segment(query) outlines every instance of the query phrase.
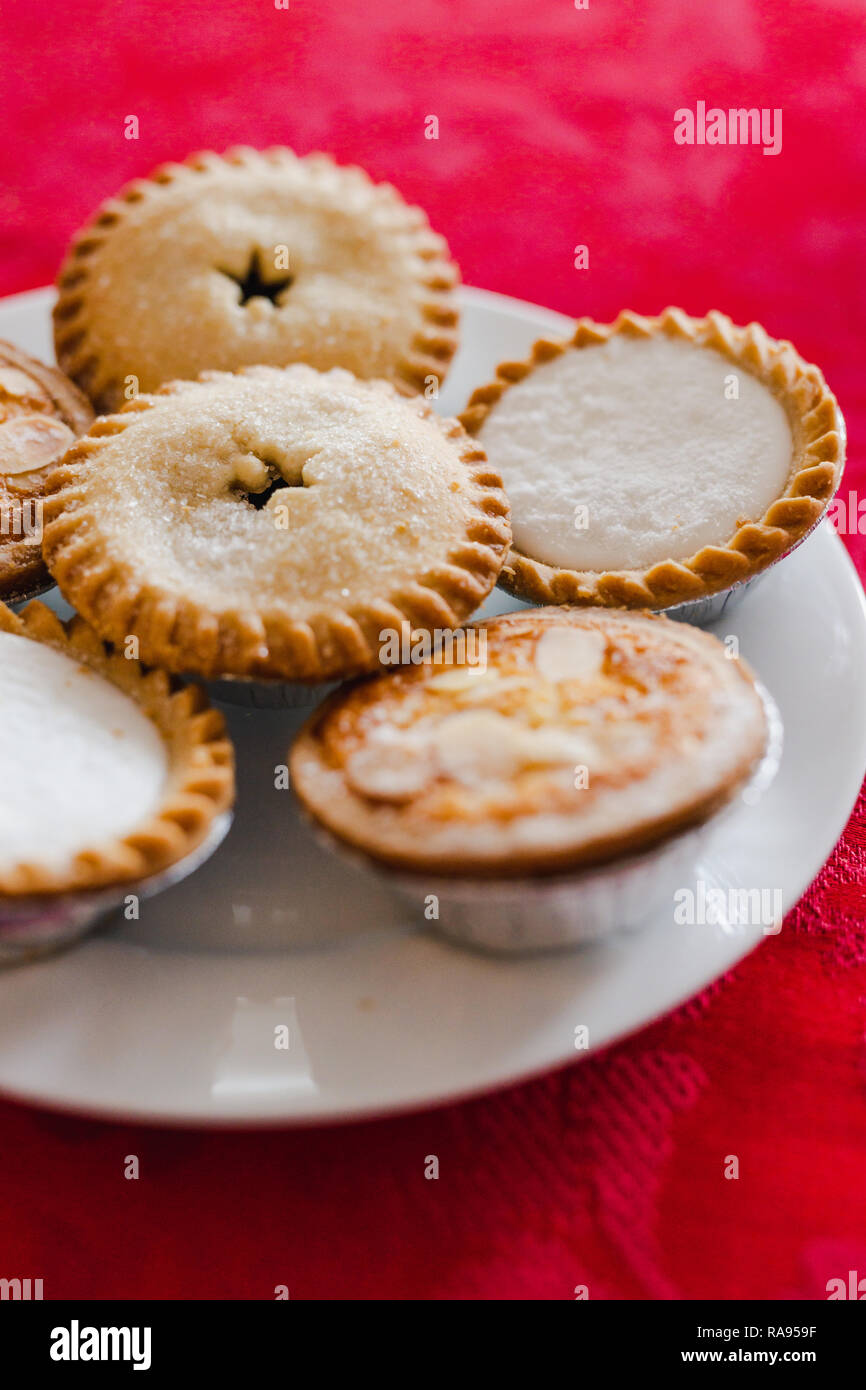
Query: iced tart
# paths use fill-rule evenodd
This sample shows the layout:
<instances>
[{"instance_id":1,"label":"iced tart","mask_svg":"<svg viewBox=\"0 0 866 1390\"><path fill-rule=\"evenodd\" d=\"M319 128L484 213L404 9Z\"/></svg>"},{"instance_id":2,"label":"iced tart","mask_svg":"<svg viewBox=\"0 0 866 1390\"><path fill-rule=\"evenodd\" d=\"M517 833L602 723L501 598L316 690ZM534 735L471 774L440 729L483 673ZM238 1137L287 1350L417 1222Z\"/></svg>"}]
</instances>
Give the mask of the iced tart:
<instances>
[{"instance_id":1,"label":"iced tart","mask_svg":"<svg viewBox=\"0 0 866 1390\"><path fill-rule=\"evenodd\" d=\"M86 430L94 417L88 401L60 371L42 363L8 342L0 341L0 599L22 599L43 587L49 579L41 553L42 501L46 476L74 439Z\"/></svg>"},{"instance_id":2,"label":"iced tart","mask_svg":"<svg viewBox=\"0 0 866 1390\"><path fill-rule=\"evenodd\" d=\"M180 672L261 680L320 681L363 672L392 657L395 634L452 629L480 603L495 583L510 541L507 500L482 451L457 422L437 417L421 397L403 398L388 383L363 381L338 368L325 373L297 364L284 369L262 366L169 385L158 394L139 397L117 415L100 419L56 469L45 509L44 548L48 564L64 595L105 638L119 645L133 634L143 661Z\"/></svg>"},{"instance_id":3,"label":"iced tart","mask_svg":"<svg viewBox=\"0 0 866 1390\"><path fill-rule=\"evenodd\" d=\"M376 184L360 168L339 166L322 154L300 158L284 147L259 151L240 147L220 156L207 152L161 167L108 200L74 240L59 275L54 327L58 360L103 412L116 408L137 391L149 392L172 378L193 378L205 369L233 370L245 365L306 362L322 370L340 365L363 377L388 379L405 392L425 391L430 397L444 378L457 345L456 271L444 239L432 232L422 210L407 205L390 185Z\"/></svg>"},{"instance_id":4,"label":"iced tart","mask_svg":"<svg viewBox=\"0 0 866 1390\"><path fill-rule=\"evenodd\" d=\"M230 806L234 793L233 756L221 716L210 707L200 687L173 688L164 672L144 672L138 662L110 651L80 617L65 626L49 609L34 601L18 616L0 606L0 897L75 892L144 878L178 862L203 842L217 817Z\"/></svg>"},{"instance_id":5,"label":"iced tart","mask_svg":"<svg viewBox=\"0 0 866 1390\"><path fill-rule=\"evenodd\" d=\"M455 660L429 660L338 690L308 721L291 750L291 784L307 809L337 840L392 868L450 876L524 876L600 864L649 847L701 822L735 796L763 757L768 736L764 705L749 670L709 634L663 617L620 610L551 607L518 612L471 625Z\"/></svg>"},{"instance_id":6,"label":"iced tart","mask_svg":"<svg viewBox=\"0 0 866 1390\"><path fill-rule=\"evenodd\" d=\"M461 418L501 473L512 504L513 546L500 582L514 594L536 602L663 608L716 593L760 572L799 542L827 510L840 478L844 460L844 426L836 403L819 370L803 361L790 343L772 339L758 324L738 328L720 312L699 320L670 308L656 319L625 312L610 326L580 319L570 340L537 342L528 362L502 364L493 383L476 390Z\"/></svg>"}]
</instances>

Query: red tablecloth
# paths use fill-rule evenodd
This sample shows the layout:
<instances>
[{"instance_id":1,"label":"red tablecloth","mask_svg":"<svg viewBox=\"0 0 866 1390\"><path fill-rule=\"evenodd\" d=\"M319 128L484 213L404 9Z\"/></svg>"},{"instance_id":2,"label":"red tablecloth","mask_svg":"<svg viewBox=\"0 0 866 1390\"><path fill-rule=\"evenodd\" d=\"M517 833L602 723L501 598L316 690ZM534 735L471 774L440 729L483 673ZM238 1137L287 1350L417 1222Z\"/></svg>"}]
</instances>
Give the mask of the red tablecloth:
<instances>
[{"instance_id":1,"label":"red tablecloth","mask_svg":"<svg viewBox=\"0 0 866 1390\"><path fill-rule=\"evenodd\" d=\"M851 432L847 489L861 486L866 423L862 354L866 313L866 23L860 1L590 0L586 10L567 0L377 0L377 4L260 0L29 4L4 7L0 36L0 294L50 281L68 237L97 203L127 178L195 148L283 142L360 162L422 204L449 239L468 282L605 320L625 306L652 313L672 302L698 313L717 305L741 322L756 318L821 364L844 407ZM62 1119L8 1104L0 1105L0 1275L44 1277L46 1297L268 1298L284 1282L294 1298L571 1298L582 1283L593 1298L824 1297L828 1277L866 1268L866 1049L866 808L862 804L832 861L780 933L698 1000L599 1057L501 1095L419 1116L340 1129L251 1135L167 1133ZM675 145L673 112L696 104L783 109L783 151ZM123 1155L139 1154L143 1179L123 1181ZM439 1155L440 1181L423 1180L423 1155ZM723 1180L724 1155L739 1155L740 1181ZM589 270L574 269L575 245L589 246ZM139 117L139 141L124 139L126 116ZM439 141L424 139L426 116L439 117ZM866 563L863 538L851 537L854 557Z\"/></svg>"}]
</instances>

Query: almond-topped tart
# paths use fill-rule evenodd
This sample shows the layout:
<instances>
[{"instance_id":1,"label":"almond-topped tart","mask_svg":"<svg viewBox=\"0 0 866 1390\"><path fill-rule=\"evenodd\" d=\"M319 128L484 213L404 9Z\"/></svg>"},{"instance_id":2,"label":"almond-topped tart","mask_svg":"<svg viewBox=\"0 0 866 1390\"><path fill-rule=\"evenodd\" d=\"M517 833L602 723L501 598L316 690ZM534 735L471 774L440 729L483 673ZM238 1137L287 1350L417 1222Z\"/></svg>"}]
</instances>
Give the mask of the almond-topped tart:
<instances>
[{"instance_id":1,"label":"almond-topped tart","mask_svg":"<svg viewBox=\"0 0 866 1390\"><path fill-rule=\"evenodd\" d=\"M193 378L206 369L233 370L245 365L306 362L322 370L341 365L361 377L389 379L404 392L422 391L443 381L457 346L458 314L454 290L459 275L443 238L433 233L422 210L407 205L390 185L374 184L361 168L339 166L323 154L300 158L285 147L259 151L239 147L221 156L208 152L157 169L147 178L132 182L104 204L74 240L59 275L54 330L58 360L103 412L117 408L137 390L148 392L174 378Z\"/></svg>"},{"instance_id":2,"label":"almond-topped tart","mask_svg":"<svg viewBox=\"0 0 866 1390\"><path fill-rule=\"evenodd\" d=\"M8 342L0 341L0 599L14 601L30 596L51 582L41 552L42 502L46 477L72 442L89 427L94 415L87 400L63 373L36 360Z\"/></svg>"},{"instance_id":3,"label":"almond-topped tart","mask_svg":"<svg viewBox=\"0 0 866 1390\"><path fill-rule=\"evenodd\" d=\"M291 784L308 811L338 840L389 868L411 871L423 886L430 876L496 879L554 874L623 860L702 823L743 788L765 755L769 734L764 702L745 664L728 658L720 642L700 630L653 615L610 610L551 608L518 612L472 625L466 633L470 663L430 660L338 690L307 722L290 752Z\"/></svg>"},{"instance_id":4,"label":"almond-topped tart","mask_svg":"<svg viewBox=\"0 0 866 1390\"><path fill-rule=\"evenodd\" d=\"M716 311L699 320L670 308L656 319L625 312L611 326L580 319L571 340L537 342L529 362L501 364L494 382L476 391L461 418L502 475L512 506L513 546L500 583L516 596L536 602L662 609L703 599L751 579L795 546L823 516L839 483L844 460L844 421L819 369L804 362L790 343L772 339L757 323L741 329Z\"/></svg>"},{"instance_id":5,"label":"almond-topped tart","mask_svg":"<svg viewBox=\"0 0 866 1390\"><path fill-rule=\"evenodd\" d=\"M173 689L163 671L144 672L138 662L109 651L80 617L65 626L49 609L34 601L19 617L0 604L0 920L11 901L22 896L75 894L143 880L174 865L197 851L234 798L233 756L221 716L211 708L199 686Z\"/></svg>"},{"instance_id":6,"label":"almond-topped tart","mask_svg":"<svg viewBox=\"0 0 866 1390\"><path fill-rule=\"evenodd\" d=\"M480 448L455 421L438 418L421 398L401 397L388 383L363 381L338 368L324 374L300 363L284 369L263 366L169 385L156 395L140 397L117 415L103 419L69 452L53 476L45 513L44 551L62 594L115 646L134 635L143 661L179 672L267 681L323 681L373 670L394 632L434 632L455 627L480 603L495 583L510 541L507 499Z\"/></svg>"}]
</instances>

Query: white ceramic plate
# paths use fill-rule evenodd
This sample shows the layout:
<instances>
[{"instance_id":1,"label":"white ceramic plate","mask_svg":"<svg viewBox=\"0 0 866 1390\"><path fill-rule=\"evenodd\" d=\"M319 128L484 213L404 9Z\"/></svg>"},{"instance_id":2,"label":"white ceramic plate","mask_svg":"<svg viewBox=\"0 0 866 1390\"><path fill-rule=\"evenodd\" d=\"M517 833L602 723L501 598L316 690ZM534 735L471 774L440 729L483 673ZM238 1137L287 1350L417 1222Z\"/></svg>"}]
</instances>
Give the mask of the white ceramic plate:
<instances>
[{"instance_id":1,"label":"white ceramic plate","mask_svg":"<svg viewBox=\"0 0 866 1390\"><path fill-rule=\"evenodd\" d=\"M588 1027L590 1051L628 1033L690 996L734 964L762 939L761 927L676 926L672 906L643 931L571 953L516 959L490 958L454 947L403 916L405 910L326 856L295 815L291 792L275 790L274 778L301 713L227 710L239 760L239 798L234 827L220 852L197 875L143 905L139 923L120 922L70 952L0 974L0 1090L24 1100L95 1115L167 1123L278 1124L342 1119L434 1104L501 1086L586 1055L575 1051L575 1027ZM866 761L866 615L860 583L838 537L825 524L721 621L776 698L786 726L781 772L758 808L741 807L710 839L693 876L720 886L778 888L786 911L796 902L833 849L857 797ZM464 343L440 405L453 413L502 358L522 356L536 336L564 329L566 321L542 308L466 289ZM0 302L0 335L39 355L50 356L49 291L41 291ZM275 1048L275 1028L288 1024L289 1050ZM483 611L505 611L515 603L499 594Z\"/></svg>"}]
</instances>

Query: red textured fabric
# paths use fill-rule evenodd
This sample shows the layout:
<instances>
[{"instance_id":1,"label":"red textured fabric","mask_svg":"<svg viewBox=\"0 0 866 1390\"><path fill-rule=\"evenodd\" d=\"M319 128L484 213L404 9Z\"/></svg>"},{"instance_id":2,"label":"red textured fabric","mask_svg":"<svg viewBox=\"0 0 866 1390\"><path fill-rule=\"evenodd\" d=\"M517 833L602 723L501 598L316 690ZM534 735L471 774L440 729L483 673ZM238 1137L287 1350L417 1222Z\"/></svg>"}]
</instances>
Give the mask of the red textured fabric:
<instances>
[{"instance_id":1,"label":"red textured fabric","mask_svg":"<svg viewBox=\"0 0 866 1390\"><path fill-rule=\"evenodd\" d=\"M847 414L851 445L846 490L862 488L866 401L861 357L866 315L866 24L861 1L593 0L581 11L569 1L380 0L374 5L185 0L63 5L32 1L3 10L0 51L0 294L50 281L70 233L121 181L197 147L284 142L359 162L425 206L451 244L468 282L604 320L626 306L653 313L671 301L699 314L716 305L741 322L755 317L822 365ZM591 1298L824 1297L827 1278L866 1267L864 1000L866 993L866 806L862 801L838 850L780 934L695 1001L604 1055L503 1094L427 1114L345 1128L253 1135L172 1133L88 1123L0 1104L1 1276L30 1271L53 1297L268 1298L284 1282L294 1298L571 1298L585 1284ZM770 158L754 147L676 147L673 110L696 104L783 108L783 152ZM122 1180L122 1157L139 1154L143 1180ZM423 1156L439 1155L440 1181L423 1180ZM740 1181L723 1180L725 1155L739 1155ZM139 116L139 141L124 140L124 117ZM574 269L575 245L589 246L589 270ZM426 116L439 117L439 141L424 140ZM866 563L863 537L847 538L857 562Z\"/></svg>"}]
</instances>

